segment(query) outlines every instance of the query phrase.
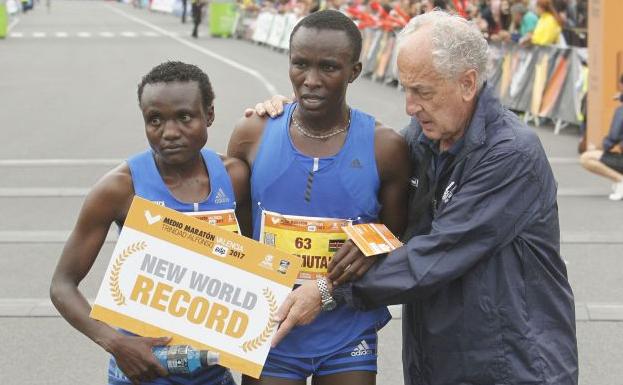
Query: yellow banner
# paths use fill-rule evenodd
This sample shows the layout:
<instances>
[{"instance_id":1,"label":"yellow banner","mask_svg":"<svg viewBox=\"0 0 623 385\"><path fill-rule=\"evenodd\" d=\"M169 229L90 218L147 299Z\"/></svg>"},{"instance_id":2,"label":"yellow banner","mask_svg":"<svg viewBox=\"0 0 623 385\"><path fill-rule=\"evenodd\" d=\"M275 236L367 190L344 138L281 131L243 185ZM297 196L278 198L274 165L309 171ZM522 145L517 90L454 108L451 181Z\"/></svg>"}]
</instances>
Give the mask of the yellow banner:
<instances>
[{"instance_id":1,"label":"yellow banner","mask_svg":"<svg viewBox=\"0 0 623 385\"><path fill-rule=\"evenodd\" d=\"M280 250L300 257L302 266L296 283L302 283L306 280L314 280L326 275L329 262L334 254L341 246L347 238L341 227L351 224L351 221L342 219L310 217L283 215L274 212L262 211L260 242L275 247Z\"/></svg>"},{"instance_id":2,"label":"yellow banner","mask_svg":"<svg viewBox=\"0 0 623 385\"><path fill-rule=\"evenodd\" d=\"M258 378L269 350L271 340L276 328L273 316L290 291L298 274L300 262L296 257L195 218L135 196L93 307L91 317L143 336L173 336L172 344L187 344L221 353L221 364L251 376Z\"/></svg>"}]
</instances>

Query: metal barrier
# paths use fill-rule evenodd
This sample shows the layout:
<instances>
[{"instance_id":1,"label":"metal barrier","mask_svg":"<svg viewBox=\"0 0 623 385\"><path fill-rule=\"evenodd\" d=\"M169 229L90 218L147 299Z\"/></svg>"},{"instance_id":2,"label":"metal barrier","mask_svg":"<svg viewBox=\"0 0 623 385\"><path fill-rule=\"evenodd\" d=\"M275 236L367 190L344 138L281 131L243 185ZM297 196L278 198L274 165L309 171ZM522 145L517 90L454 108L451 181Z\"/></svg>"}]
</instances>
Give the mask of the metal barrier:
<instances>
[{"instance_id":1,"label":"metal barrier","mask_svg":"<svg viewBox=\"0 0 623 385\"><path fill-rule=\"evenodd\" d=\"M525 121L532 120L537 126L540 122L540 118L548 118L555 122L557 134L566 124L581 124L584 120L582 101L586 94L587 84L586 48L569 47L561 48L552 46L523 48L516 45L502 44L491 44L488 71L488 83L496 89L503 104L514 111L525 112ZM362 31L363 41L361 59L363 66L363 75L380 82L398 85L396 32L382 29L367 28ZM239 18L239 22L247 26L242 29L238 28L238 36L250 36L252 41L276 48L288 49L290 34L298 19L294 14L277 14L270 12L261 12L247 17L254 18L252 22L244 16Z\"/></svg>"}]
</instances>

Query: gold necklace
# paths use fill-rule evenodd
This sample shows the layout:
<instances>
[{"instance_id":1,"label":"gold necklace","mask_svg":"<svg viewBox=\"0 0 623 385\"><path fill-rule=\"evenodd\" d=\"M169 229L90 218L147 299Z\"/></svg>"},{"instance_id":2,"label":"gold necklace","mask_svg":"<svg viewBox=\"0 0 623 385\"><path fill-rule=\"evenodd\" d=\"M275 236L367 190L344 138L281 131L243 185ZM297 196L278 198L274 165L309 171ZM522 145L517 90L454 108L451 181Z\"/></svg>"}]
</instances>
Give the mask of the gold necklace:
<instances>
[{"instance_id":1,"label":"gold necklace","mask_svg":"<svg viewBox=\"0 0 623 385\"><path fill-rule=\"evenodd\" d=\"M292 121L294 125L301 134L307 137L314 139L322 140L327 139L334 136L346 131L350 126L351 121L350 116L350 107L348 113L349 118L346 126L342 128L337 128L340 126L336 126L333 130L326 134L321 135L317 135L310 132L305 128L303 126L294 115L294 112L292 115Z\"/></svg>"}]
</instances>

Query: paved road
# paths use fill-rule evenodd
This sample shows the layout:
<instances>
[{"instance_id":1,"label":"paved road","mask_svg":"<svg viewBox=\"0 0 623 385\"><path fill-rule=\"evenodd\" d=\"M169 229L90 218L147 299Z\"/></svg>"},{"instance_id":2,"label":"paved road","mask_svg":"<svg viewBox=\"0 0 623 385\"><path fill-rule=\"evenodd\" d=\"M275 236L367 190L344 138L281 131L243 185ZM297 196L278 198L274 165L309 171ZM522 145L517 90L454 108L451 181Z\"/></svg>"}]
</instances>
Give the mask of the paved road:
<instances>
[{"instance_id":1,"label":"paved road","mask_svg":"<svg viewBox=\"0 0 623 385\"><path fill-rule=\"evenodd\" d=\"M57 316L47 300L48 283L54 266L86 192L98 178L120 160L146 147L136 96L136 83L151 67L167 59L177 59L197 64L210 75L216 92L216 120L210 131L209 146L223 152L232 128L244 108L275 92L290 93L286 55L242 41L208 38L205 26L200 40L190 40L190 25L182 25L176 18L114 3L90 1L55 1L50 15L41 6L18 20L7 39L0 42L0 119L2 123L0 152L0 332L3 349L0 383L59 384L104 383L107 355ZM576 159L577 132L572 127L555 137L549 127L537 128L558 179L562 249L576 297L582 384L623 384L623 368L623 274L621 222L623 204L606 200L609 184L581 170ZM350 88L349 103L376 115L382 121L398 129L406 122L401 91L362 78ZM402 384L400 361L400 321L398 317L381 332L379 384ZM93 299L113 246L112 233L83 288L87 296Z\"/></svg>"}]
</instances>

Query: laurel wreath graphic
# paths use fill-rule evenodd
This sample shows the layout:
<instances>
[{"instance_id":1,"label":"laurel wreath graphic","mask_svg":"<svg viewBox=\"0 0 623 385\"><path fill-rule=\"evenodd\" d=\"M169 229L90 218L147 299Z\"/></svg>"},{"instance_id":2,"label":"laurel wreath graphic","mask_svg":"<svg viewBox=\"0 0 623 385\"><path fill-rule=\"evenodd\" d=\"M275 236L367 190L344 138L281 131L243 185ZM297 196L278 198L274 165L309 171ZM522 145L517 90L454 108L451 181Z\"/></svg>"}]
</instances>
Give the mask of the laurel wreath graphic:
<instances>
[{"instance_id":1,"label":"laurel wreath graphic","mask_svg":"<svg viewBox=\"0 0 623 385\"><path fill-rule=\"evenodd\" d=\"M277 323L274 319L276 313L278 309L277 303L273 293L269 288L265 288L262 292L264 297L268 303L270 312L270 316L268 321L263 331L256 337L243 343L241 346L244 352L252 351L257 349L265 343L267 342L273 331L273 330Z\"/></svg>"},{"instance_id":2,"label":"laurel wreath graphic","mask_svg":"<svg viewBox=\"0 0 623 385\"><path fill-rule=\"evenodd\" d=\"M119 286L119 281L121 269L123 265L127 258L133 254L146 248L146 243L143 241L139 241L134 243L130 245L121 252L117 257L113 265L110 277L109 284L110 291L113 299L118 306L126 305L126 300Z\"/></svg>"}]
</instances>

